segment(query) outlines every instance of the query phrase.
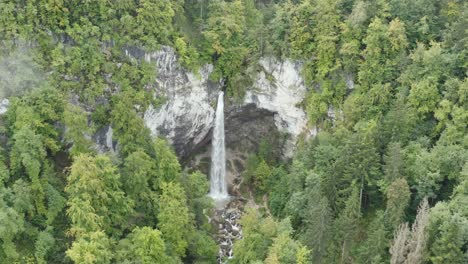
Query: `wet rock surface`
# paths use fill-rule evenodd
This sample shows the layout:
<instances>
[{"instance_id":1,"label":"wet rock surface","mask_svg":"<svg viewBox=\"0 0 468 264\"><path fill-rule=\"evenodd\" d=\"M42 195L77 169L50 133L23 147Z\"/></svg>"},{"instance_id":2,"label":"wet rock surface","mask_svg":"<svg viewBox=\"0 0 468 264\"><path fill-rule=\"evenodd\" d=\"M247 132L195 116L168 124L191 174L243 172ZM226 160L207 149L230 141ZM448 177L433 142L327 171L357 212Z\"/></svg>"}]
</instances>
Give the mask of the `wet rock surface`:
<instances>
[{"instance_id":1,"label":"wet rock surface","mask_svg":"<svg viewBox=\"0 0 468 264\"><path fill-rule=\"evenodd\" d=\"M223 81L214 81L209 78L214 66L208 64L200 68L197 73L192 73L179 65L175 51L169 47L162 47L159 51L148 53L134 48L130 48L124 52L130 57L155 63L157 71L156 83L151 86L155 95L167 99L163 105L149 108L144 115L145 123L154 136L164 136L172 143L177 154L183 161L210 143L214 122L214 110L218 94L223 88ZM226 143L247 148L251 151L255 151L252 147L271 131L275 131L288 134L290 138L284 142L282 153L285 157L291 156L297 138L306 128L306 116L304 111L299 105L305 97L306 89L304 82L300 75L302 64L288 60L282 61L271 58L265 58L258 61L261 69L255 78L253 86L249 88L243 101L225 108L226 126ZM239 135L248 135L247 140L242 140ZM230 122L238 122L229 126Z\"/></svg>"},{"instance_id":2,"label":"wet rock surface","mask_svg":"<svg viewBox=\"0 0 468 264\"><path fill-rule=\"evenodd\" d=\"M113 131L111 126L108 126L101 128L94 134L92 138L96 145L95 146L96 149L99 153L114 152L116 151L116 142L113 138Z\"/></svg>"},{"instance_id":3,"label":"wet rock surface","mask_svg":"<svg viewBox=\"0 0 468 264\"><path fill-rule=\"evenodd\" d=\"M234 256L233 248L234 242L242 238L242 229L239 221L241 217L244 204L240 199L236 198L224 206L217 208L214 213L212 220L212 224L216 227L217 231L216 239L219 246L218 259L218 263L225 263Z\"/></svg>"}]
</instances>

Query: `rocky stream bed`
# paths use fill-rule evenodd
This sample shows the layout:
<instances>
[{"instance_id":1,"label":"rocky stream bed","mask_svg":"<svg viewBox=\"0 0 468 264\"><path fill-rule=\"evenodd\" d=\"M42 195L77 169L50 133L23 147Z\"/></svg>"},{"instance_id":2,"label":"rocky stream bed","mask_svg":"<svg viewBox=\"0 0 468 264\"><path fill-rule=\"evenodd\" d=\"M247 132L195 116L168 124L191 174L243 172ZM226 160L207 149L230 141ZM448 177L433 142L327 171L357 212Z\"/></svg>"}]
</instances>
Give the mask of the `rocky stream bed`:
<instances>
[{"instance_id":1,"label":"rocky stream bed","mask_svg":"<svg viewBox=\"0 0 468 264\"><path fill-rule=\"evenodd\" d=\"M216 239L219 246L218 263L226 263L229 258L230 260L233 256L233 248L234 242L242 238L242 229L239 221L241 217L244 205L244 203L239 199L235 198L228 202L223 206L217 207L211 220L213 225L217 228L217 234Z\"/></svg>"}]
</instances>

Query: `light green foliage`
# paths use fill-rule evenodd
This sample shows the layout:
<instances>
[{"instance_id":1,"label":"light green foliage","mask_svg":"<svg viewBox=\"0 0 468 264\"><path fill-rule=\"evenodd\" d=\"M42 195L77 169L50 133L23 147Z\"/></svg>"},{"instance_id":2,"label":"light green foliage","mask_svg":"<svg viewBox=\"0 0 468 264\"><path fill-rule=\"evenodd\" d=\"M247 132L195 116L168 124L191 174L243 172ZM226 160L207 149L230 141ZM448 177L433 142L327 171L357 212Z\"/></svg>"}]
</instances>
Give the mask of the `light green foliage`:
<instances>
[{"instance_id":1,"label":"light green foliage","mask_svg":"<svg viewBox=\"0 0 468 264\"><path fill-rule=\"evenodd\" d=\"M466 206L468 203L468 162L466 162L463 167L462 171L461 172L461 179L459 184L454 188L452 196L450 205L451 209L458 213L464 217L468 217L468 210Z\"/></svg>"},{"instance_id":2,"label":"light green foliage","mask_svg":"<svg viewBox=\"0 0 468 264\"><path fill-rule=\"evenodd\" d=\"M242 1L238 0L231 2L227 2L219 0L211 1L209 6L210 16L207 21L207 30L205 30L204 34L211 47L210 48L217 54L221 55L226 52L227 48L230 46L235 46L240 44L242 36L245 30L245 17L243 16L244 8Z\"/></svg>"},{"instance_id":3,"label":"light green foliage","mask_svg":"<svg viewBox=\"0 0 468 264\"><path fill-rule=\"evenodd\" d=\"M441 90L440 83L447 77L447 71L453 67L453 55L446 53L442 48L440 43L433 42L428 49L424 44L419 44L410 56L411 62L404 74L400 77L402 83L411 87L409 96L408 97L409 103L421 113L423 114L433 112L437 104L441 99Z\"/></svg>"},{"instance_id":4,"label":"light green foliage","mask_svg":"<svg viewBox=\"0 0 468 264\"><path fill-rule=\"evenodd\" d=\"M463 252L463 244L466 244L468 236L468 212L465 207L468 203L468 163L465 164L461 173L462 180L454 189L451 199L448 203L444 202L437 203L431 210L430 214L429 235L433 238L429 245L430 259L433 263L463 263L468 260L465 252Z\"/></svg>"},{"instance_id":5,"label":"light green foliage","mask_svg":"<svg viewBox=\"0 0 468 264\"><path fill-rule=\"evenodd\" d=\"M307 98L307 102L306 109L308 117L309 123L314 124L318 122L318 121L322 121L324 117L327 113L328 111L328 107L327 103L323 101L319 93L314 92L310 92Z\"/></svg>"},{"instance_id":6,"label":"light green foliage","mask_svg":"<svg viewBox=\"0 0 468 264\"><path fill-rule=\"evenodd\" d=\"M68 207L67 212L72 224L71 232L78 235L83 232L93 232L102 229L110 233L121 232L116 228L126 224L127 217L132 211L132 201L126 198L125 193L121 190L118 171L107 156L99 156L93 157L86 154L81 154L75 158L72 165L65 190L69 197L67 203Z\"/></svg>"},{"instance_id":7,"label":"light green foliage","mask_svg":"<svg viewBox=\"0 0 468 264\"><path fill-rule=\"evenodd\" d=\"M45 159L46 152L42 144L41 137L33 132L29 127L24 127L13 136L14 144L11 154L11 169L16 174L20 174L24 171L30 180L31 188L35 203L36 209L39 214L45 214L46 209L44 203L45 197L43 184L40 179L40 175L42 164L42 160Z\"/></svg>"},{"instance_id":8,"label":"light green foliage","mask_svg":"<svg viewBox=\"0 0 468 264\"><path fill-rule=\"evenodd\" d=\"M349 15L341 26L341 38L342 43L339 51L340 55L343 65L344 69L352 71L356 71L358 67L361 39L366 29L368 19L370 15L369 4L365 1L355 1L350 14Z\"/></svg>"},{"instance_id":9,"label":"light green foliage","mask_svg":"<svg viewBox=\"0 0 468 264\"><path fill-rule=\"evenodd\" d=\"M315 43L314 51L315 59L314 66L316 70L315 78L322 79L332 72L341 65L335 61L336 57L337 47L340 16L337 6L340 2L335 0L331 1L318 0L310 2L314 9L312 18L316 24L312 29L312 32L314 36Z\"/></svg>"},{"instance_id":10,"label":"light green foliage","mask_svg":"<svg viewBox=\"0 0 468 264\"><path fill-rule=\"evenodd\" d=\"M0 20L1 26L1 37L7 39L15 37L17 32L17 28L18 26L15 20L15 16L14 13L15 7L14 3L10 2L3 2L0 4L2 12L1 15L2 19Z\"/></svg>"},{"instance_id":11,"label":"light green foliage","mask_svg":"<svg viewBox=\"0 0 468 264\"><path fill-rule=\"evenodd\" d=\"M175 263L165 252L166 248L160 231L149 227L143 227L141 228L137 227L124 239L120 241L117 250L117 259L119 263L134 263L149 264L153 263L158 264Z\"/></svg>"},{"instance_id":12,"label":"light green foliage","mask_svg":"<svg viewBox=\"0 0 468 264\"><path fill-rule=\"evenodd\" d=\"M2 243L2 250L6 257L6 261L14 261L18 259L19 255L17 251L16 247L13 241L14 238L25 229L24 224L24 218L13 208L7 205L2 194L0 197L0 239ZM1 185L0 187L3 193L5 191Z\"/></svg>"},{"instance_id":13,"label":"light green foliage","mask_svg":"<svg viewBox=\"0 0 468 264\"><path fill-rule=\"evenodd\" d=\"M297 255L299 250L303 249L299 243L293 240L287 232L279 234L276 238L273 239L273 245L269 248L267 257L264 263L297 263ZM307 261L307 255L301 255L301 261L303 262Z\"/></svg>"},{"instance_id":14,"label":"light green foliage","mask_svg":"<svg viewBox=\"0 0 468 264\"><path fill-rule=\"evenodd\" d=\"M273 241L272 240L276 234L277 230L277 223L271 218L261 218L260 214L253 209L247 209L246 212L241 219L241 224L243 228L243 239L236 242L234 246L234 250L236 253L236 257L230 262L235 263L250 263L256 261L260 261L266 258L268 249L271 245Z\"/></svg>"},{"instance_id":15,"label":"light green foliage","mask_svg":"<svg viewBox=\"0 0 468 264\"><path fill-rule=\"evenodd\" d=\"M445 88L444 99L438 102L438 106L434 113L435 118L439 121L437 129L442 130L441 137L441 142L448 144L454 142L462 143L465 134L466 135L467 126L466 126L468 115L468 102L466 95L468 92L468 79L466 78L462 81L455 79L448 80L445 84Z\"/></svg>"},{"instance_id":16,"label":"light green foliage","mask_svg":"<svg viewBox=\"0 0 468 264\"><path fill-rule=\"evenodd\" d=\"M461 176L460 173L468 155L465 149L458 145L442 146L444 145L437 145L432 148L430 152L425 149L419 144L415 144L408 147L407 153L406 155L409 159L406 167L408 175L412 175L412 180L415 184L418 192L418 197L422 197L426 196L433 197L444 195L440 190L443 181L457 179Z\"/></svg>"},{"instance_id":17,"label":"light green foliage","mask_svg":"<svg viewBox=\"0 0 468 264\"><path fill-rule=\"evenodd\" d=\"M142 149L148 153L152 153L151 144L148 144L151 140L149 129L145 127L143 119L138 115L132 100L130 100L122 95L114 97L113 107L111 113L111 125L114 131L114 135L118 142L120 151L124 157L135 151Z\"/></svg>"},{"instance_id":18,"label":"light green foliage","mask_svg":"<svg viewBox=\"0 0 468 264\"><path fill-rule=\"evenodd\" d=\"M162 193L159 199L160 206L158 216L157 214L158 224L158 229L162 232L164 240L166 241L168 250L171 256L177 257L181 257L185 256L188 245L188 239L193 227L192 224L186 202L186 197L184 191L180 185L176 183L170 182L161 184Z\"/></svg>"},{"instance_id":19,"label":"light green foliage","mask_svg":"<svg viewBox=\"0 0 468 264\"><path fill-rule=\"evenodd\" d=\"M307 248L308 247L302 246L304 247L299 248L296 254L296 263L299 264L305 264L310 262L309 257L310 252L309 251Z\"/></svg>"},{"instance_id":20,"label":"light green foliage","mask_svg":"<svg viewBox=\"0 0 468 264\"><path fill-rule=\"evenodd\" d=\"M151 200L151 190L149 184L150 181L156 181L157 183L156 175L154 170L155 164L154 160L143 151L141 150L137 150L125 158L122 171L122 177L123 187L127 195L131 198L136 201L138 208Z\"/></svg>"},{"instance_id":21,"label":"light green foliage","mask_svg":"<svg viewBox=\"0 0 468 264\"><path fill-rule=\"evenodd\" d=\"M267 163L262 159L258 165L255 171L255 176L254 180L255 184L260 191L266 191L267 188L266 183L268 180L271 174L271 170Z\"/></svg>"},{"instance_id":22,"label":"light green foliage","mask_svg":"<svg viewBox=\"0 0 468 264\"><path fill-rule=\"evenodd\" d=\"M82 236L72 244L71 248L66 251L67 256L75 263L91 264L100 263L105 264L110 263L113 256L111 249L112 244L110 239L101 231L97 231L86 234Z\"/></svg>"},{"instance_id":23,"label":"light green foliage","mask_svg":"<svg viewBox=\"0 0 468 264\"><path fill-rule=\"evenodd\" d=\"M399 64L407 44L404 25L400 20L396 19L387 24L379 18L374 18L369 25L366 38L363 41L366 47L362 54L365 59L359 71L359 79L363 86L368 89L373 85L388 82L397 76L395 73L396 68Z\"/></svg>"},{"instance_id":24,"label":"light green foliage","mask_svg":"<svg viewBox=\"0 0 468 264\"><path fill-rule=\"evenodd\" d=\"M30 215L34 215L34 203L30 184L20 178L19 180L15 181L11 188L13 195L10 199L13 207L17 212L23 213L27 213Z\"/></svg>"},{"instance_id":25,"label":"light green foliage","mask_svg":"<svg viewBox=\"0 0 468 264\"><path fill-rule=\"evenodd\" d=\"M66 130L65 137L68 142L73 145L69 151L72 156L76 156L81 153L87 153L92 152L92 143L90 139L91 133L94 132L90 128L88 124L87 116L85 112L77 106L71 104L67 104L64 113L64 122L67 128Z\"/></svg>"},{"instance_id":26,"label":"light green foliage","mask_svg":"<svg viewBox=\"0 0 468 264\"><path fill-rule=\"evenodd\" d=\"M200 229L208 231L210 227L206 213L206 211L212 208L212 200L206 195L210 188L210 184L206 175L198 171L196 171L189 174L182 175L182 186L184 187L185 193L187 197L187 202L189 206L190 211L195 215L195 221L196 225L200 227ZM196 240L204 235L204 234L199 233ZM210 240L205 242L210 243Z\"/></svg>"},{"instance_id":27,"label":"light green foliage","mask_svg":"<svg viewBox=\"0 0 468 264\"><path fill-rule=\"evenodd\" d=\"M241 101L245 93L246 89L252 85L252 79L258 70L257 63L253 58L257 58L263 47L263 34L261 17L261 13L251 7L255 5L253 0L237 0L231 1L217 0L209 1L208 8L208 17L201 33L204 38L203 49L204 56L215 58L214 70L210 77L214 80L224 79L225 83L227 94L236 101Z\"/></svg>"},{"instance_id":28,"label":"light green foliage","mask_svg":"<svg viewBox=\"0 0 468 264\"><path fill-rule=\"evenodd\" d=\"M181 167L175 154L173 150L169 145L166 140L160 138L156 138L154 142L154 148L156 153L156 171L157 179L161 182L153 182L153 186L159 186L163 182L170 182L175 180L179 180L180 178Z\"/></svg>"},{"instance_id":29,"label":"light green foliage","mask_svg":"<svg viewBox=\"0 0 468 264\"><path fill-rule=\"evenodd\" d=\"M203 197L204 196L208 193L209 189L209 183L207 179L207 176L200 172L200 171L196 171L192 173L183 177L182 180L183 185L188 198L190 201L194 199Z\"/></svg>"},{"instance_id":30,"label":"light green foliage","mask_svg":"<svg viewBox=\"0 0 468 264\"><path fill-rule=\"evenodd\" d=\"M308 260L308 253L300 243L294 240L291 236L292 228L289 219L285 219L279 223L270 217L262 217L254 208L247 208L246 213L242 216L241 221L243 229L243 239L237 241L234 245L235 258L231 259L229 263L254 263L258 262L269 263L300 263Z\"/></svg>"},{"instance_id":31,"label":"light green foliage","mask_svg":"<svg viewBox=\"0 0 468 264\"><path fill-rule=\"evenodd\" d=\"M314 46L313 39L313 35L312 28L308 26L315 22L312 21L313 7L311 1L303 1L299 6L293 6L292 2L287 1L281 8L279 12L285 15L290 19L290 23L291 31L290 35L288 34L291 47L291 55L296 57L305 56L309 55L313 50Z\"/></svg>"},{"instance_id":32,"label":"light green foliage","mask_svg":"<svg viewBox=\"0 0 468 264\"><path fill-rule=\"evenodd\" d=\"M9 170L6 164L5 163L4 154L3 156L4 151L3 148L0 148L0 188L4 187L5 182L6 182L9 180L10 174Z\"/></svg>"},{"instance_id":33,"label":"light green foliage","mask_svg":"<svg viewBox=\"0 0 468 264\"><path fill-rule=\"evenodd\" d=\"M140 2L136 11L137 13L136 20L133 25L137 28L132 28L128 33L134 38L140 39L148 48L156 48L158 43L167 43L171 28L166 26L171 24L173 18L178 8L179 1L170 1L166 0L164 1L146 0Z\"/></svg>"},{"instance_id":34,"label":"light green foliage","mask_svg":"<svg viewBox=\"0 0 468 264\"><path fill-rule=\"evenodd\" d=\"M414 179L417 185L419 197L427 196L431 197L435 197L438 190L440 186L439 183L443 178L440 174L435 161L435 157L431 155L428 152L424 151L417 158L416 163L410 165L414 172Z\"/></svg>"},{"instance_id":35,"label":"light green foliage","mask_svg":"<svg viewBox=\"0 0 468 264\"><path fill-rule=\"evenodd\" d=\"M408 96L408 101L419 113L424 114L433 111L435 108L437 103L440 99L440 95L437 88L436 84L436 80L432 79L426 79L414 84L412 84L409 97Z\"/></svg>"},{"instance_id":36,"label":"light green foliage","mask_svg":"<svg viewBox=\"0 0 468 264\"><path fill-rule=\"evenodd\" d=\"M289 35L291 27L291 20L295 10L295 5L290 1L285 1L280 5L276 6L276 9L274 13L274 17L272 18L271 23L268 27L268 32L269 34L268 39L270 43L271 47L268 47L272 50L271 53L278 57L285 56L289 55L290 44ZM297 51L300 52L300 50Z\"/></svg>"},{"instance_id":37,"label":"light green foliage","mask_svg":"<svg viewBox=\"0 0 468 264\"><path fill-rule=\"evenodd\" d=\"M198 171L196 171L189 174L183 174L181 178L181 182L187 197L187 201L190 211L194 216L195 223L201 231L195 234L191 241L196 244L189 244L191 252L200 252L200 249L195 245L202 242L202 250L210 250L209 247L215 242L203 232L209 232L211 228L206 212L213 208L213 202L211 198L206 195L209 190L209 182L206 175ZM204 256L200 253L196 253L198 258ZM211 258L212 255L208 252L207 259ZM203 244L206 244L207 248L203 248ZM206 241L201 241L202 239Z\"/></svg>"},{"instance_id":38,"label":"light green foliage","mask_svg":"<svg viewBox=\"0 0 468 264\"><path fill-rule=\"evenodd\" d=\"M305 110L309 126L317 127L318 136L300 135L293 160L278 160L282 141L261 140L258 153L248 159L242 187L267 199L265 213L273 216L262 217L259 212L248 211L242 220L245 238L236 242L233 263L384 263L400 260L410 263L466 263L467 211L468 84L467 77L468 56L466 27L468 2L459 0L329 0L217 0L23 1L5 0L0 3L0 97L11 96L9 109L0 119L0 263L176 263L180 262L215 263L218 249L206 216L212 207L206 175L182 167L168 143L162 139L153 140L141 117L150 104L157 108L162 99L153 97L164 94L154 80L157 74L155 64L142 59L144 52L153 52L165 45L172 46L178 55L178 64L194 72L204 63L213 64L211 79L223 86L228 104L240 103L247 90L253 87L258 74L266 70L258 63L260 58L296 60L307 88L306 96L299 106ZM117 147L112 159L95 153L91 138L94 130L112 126ZM416 208L426 196L433 207L428 228ZM395 230L396 238L389 254L390 238ZM417 222L411 230L400 222ZM264 72L271 83L271 73ZM268 133L267 139L278 137Z\"/></svg>"},{"instance_id":39,"label":"light green foliage","mask_svg":"<svg viewBox=\"0 0 468 264\"><path fill-rule=\"evenodd\" d=\"M65 104L62 95L56 90L50 87L42 87L42 88L34 90L21 98L14 98L12 105L8 110L7 115L10 135L22 129L31 129L35 134L40 135L43 146L54 154L60 149L59 138L58 140L59 131L56 129L55 124L62 119Z\"/></svg>"},{"instance_id":40,"label":"light green foliage","mask_svg":"<svg viewBox=\"0 0 468 264\"><path fill-rule=\"evenodd\" d=\"M352 121L364 118L372 118L380 115L387 110L395 93L395 79L398 77L406 55L407 41L405 33L405 26L400 20L395 19L388 23L376 16L369 25L364 39L362 40L366 48L360 52L363 61L359 66L357 76L358 84L354 93L345 101L345 116L347 111Z\"/></svg>"},{"instance_id":41,"label":"light green foliage","mask_svg":"<svg viewBox=\"0 0 468 264\"><path fill-rule=\"evenodd\" d=\"M315 88L310 91L305 102L309 120L311 124L321 123L326 115L329 105L336 105L342 102L342 99L345 93L343 84L337 72L341 65L339 60L337 60L340 20L340 14L338 8L338 1L307 0L309 1L302 1L294 10L294 14L291 20L291 31L290 35L291 49L291 53L295 57L306 61L303 72L306 82ZM282 8L290 8L287 4Z\"/></svg>"},{"instance_id":42,"label":"light green foliage","mask_svg":"<svg viewBox=\"0 0 468 264\"><path fill-rule=\"evenodd\" d=\"M179 60L182 65L195 72L198 68L198 62L197 60L199 55L197 51L194 47L189 44L187 44L187 42L184 38L178 37L180 38L176 38L174 45L176 50L179 55Z\"/></svg>"},{"instance_id":43,"label":"light green foliage","mask_svg":"<svg viewBox=\"0 0 468 264\"><path fill-rule=\"evenodd\" d=\"M397 17L401 18L408 26L408 35L413 40L426 41L435 37L436 37L440 21L441 19L436 15L437 5L437 1L427 0L410 1L412 2L398 0L393 0L388 2L392 14Z\"/></svg>"}]
</instances>

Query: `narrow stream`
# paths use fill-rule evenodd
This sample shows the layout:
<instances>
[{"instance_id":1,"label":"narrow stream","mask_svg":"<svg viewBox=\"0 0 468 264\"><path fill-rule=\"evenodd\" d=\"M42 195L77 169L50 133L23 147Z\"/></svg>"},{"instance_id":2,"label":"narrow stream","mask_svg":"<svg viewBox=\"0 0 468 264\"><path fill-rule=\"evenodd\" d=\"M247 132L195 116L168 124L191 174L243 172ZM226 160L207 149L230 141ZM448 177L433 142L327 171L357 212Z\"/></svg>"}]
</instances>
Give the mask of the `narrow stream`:
<instances>
[{"instance_id":1,"label":"narrow stream","mask_svg":"<svg viewBox=\"0 0 468 264\"><path fill-rule=\"evenodd\" d=\"M234 242L242 238L242 230L239 222L242 212L243 208L243 203L236 199L234 199L226 204L225 206L217 208L213 217L213 221L217 228L217 234L216 238L219 246L218 259L218 263L222 264L227 262L227 260L233 258L233 246Z\"/></svg>"}]
</instances>

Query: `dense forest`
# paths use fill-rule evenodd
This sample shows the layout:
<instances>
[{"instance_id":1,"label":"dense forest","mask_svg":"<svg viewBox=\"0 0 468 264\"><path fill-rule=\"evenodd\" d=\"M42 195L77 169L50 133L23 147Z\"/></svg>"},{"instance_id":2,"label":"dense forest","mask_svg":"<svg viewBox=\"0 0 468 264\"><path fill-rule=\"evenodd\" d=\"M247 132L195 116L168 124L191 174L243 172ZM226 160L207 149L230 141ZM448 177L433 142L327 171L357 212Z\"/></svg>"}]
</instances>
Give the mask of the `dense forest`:
<instances>
[{"instance_id":1,"label":"dense forest","mask_svg":"<svg viewBox=\"0 0 468 264\"><path fill-rule=\"evenodd\" d=\"M184 168L170 144L163 138L153 139L141 116L150 105L159 106L166 98L155 96L150 90L155 78L153 63L126 57L125 48L134 47L153 52L164 46L173 46L183 67L195 73L203 64L212 64L214 69L209 78L222 81L228 104L239 103L251 86L262 56L300 61L308 93L300 106L307 113L308 127L319 130L315 137L304 136L299 139L293 159L274 158L267 143L255 153L249 153L243 183L261 204L265 198L266 210L246 209L241 219L243 238L234 244L234 257L226 263L390 263L394 264L441 263L468 263L468 2L461 0L95 0L1 0L0 5L0 99L9 98L8 110L0 118L0 263L217 263L218 247L208 213L214 206L208 195L209 177L201 172ZM118 143L118 153L99 153L91 136L101 127L112 125L114 138Z\"/></svg>"}]
</instances>

